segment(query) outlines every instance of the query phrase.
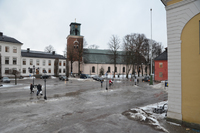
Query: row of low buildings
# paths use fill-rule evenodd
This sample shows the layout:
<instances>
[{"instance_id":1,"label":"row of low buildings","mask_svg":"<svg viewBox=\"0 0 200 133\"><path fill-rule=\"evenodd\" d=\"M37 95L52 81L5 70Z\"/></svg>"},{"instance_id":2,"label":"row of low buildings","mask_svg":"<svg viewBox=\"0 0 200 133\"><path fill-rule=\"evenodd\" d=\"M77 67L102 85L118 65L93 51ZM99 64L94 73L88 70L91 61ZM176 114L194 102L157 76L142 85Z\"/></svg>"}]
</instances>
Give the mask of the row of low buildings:
<instances>
[{"instance_id":1,"label":"row of low buildings","mask_svg":"<svg viewBox=\"0 0 200 133\"><path fill-rule=\"evenodd\" d=\"M54 65L55 59L59 59L59 69L58 71L60 75L64 75L66 70L66 59L64 56L57 54L54 52L50 53L38 51L31 50L30 48L27 48L27 50L21 50L22 43L14 38L3 35L2 31L1 33L0 31L0 43L1 63L1 72L2 76L12 76L12 74L10 74L10 70L16 70L21 73L19 74L22 76L29 76L31 73L28 71L35 66L35 74L43 74L45 69L48 75L54 75Z\"/></svg>"}]
</instances>

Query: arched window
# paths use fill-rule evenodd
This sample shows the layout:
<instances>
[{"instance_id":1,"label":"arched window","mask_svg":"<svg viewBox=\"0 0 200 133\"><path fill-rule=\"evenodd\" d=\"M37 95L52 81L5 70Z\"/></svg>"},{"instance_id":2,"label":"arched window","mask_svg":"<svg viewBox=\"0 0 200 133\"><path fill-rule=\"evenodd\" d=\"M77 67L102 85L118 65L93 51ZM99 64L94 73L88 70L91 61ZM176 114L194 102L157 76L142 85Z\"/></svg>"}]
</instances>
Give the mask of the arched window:
<instances>
[{"instance_id":1,"label":"arched window","mask_svg":"<svg viewBox=\"0 0 200 133\"><path fill-rule=\"evenodd\" d=\"M108 72L110 72L110 67L108 67Z\"/></svg>"},{"instance_id":2,"label":"arched window","mask_svg":"<svg viewBox=\"0 0 200 133\"><path fill-rule=\"evenodd\" d=\"M78 31L79 30L75 29L75 35L78 35Z\"/></svg>"},{"instance_id":3,"label":"arched window","mask_svg":"<svg viewBox=\"0 0 200 133\"><path fill-rule=\"evenodd\" d=\"M95 73L95 67L93 65L92 69L92 73Z\"/></svg>"},{"instance_id":4,"label":"arched window","mask_svg":"<svg viewBox=\"0 0 200 133\"><path fill-rule=\"evenodd\" d=\"M123 67L123 72L125 72L125 67Z\"/></svg>"}]
</instances>

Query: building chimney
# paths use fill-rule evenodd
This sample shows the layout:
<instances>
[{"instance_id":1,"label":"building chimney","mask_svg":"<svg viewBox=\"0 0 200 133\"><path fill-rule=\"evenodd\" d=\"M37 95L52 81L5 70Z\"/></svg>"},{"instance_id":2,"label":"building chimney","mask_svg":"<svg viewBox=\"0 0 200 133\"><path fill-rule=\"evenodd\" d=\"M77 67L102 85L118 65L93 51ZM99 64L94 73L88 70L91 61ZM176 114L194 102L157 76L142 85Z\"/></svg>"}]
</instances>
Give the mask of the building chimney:
<instances>
[{"instance_id":1,"label":"building chimney","mask_svg":"<svg viewBox=\"0 0 200 133\"><path fill-rule=\"evenodd\" d=\"M3 32L0 32L0 36L3 36Z\"/></svg>"},{"instance_id":2,"label":"building chimney","mask_svg":"<svg viewBox=\"0 0 200 133\"><path fill-rule=\"evenodd\" d=\"M166 46L165 50L167 53L167 49L168 49Z\"/></svg>"},{"instance_id":3,"label":"building chimney","mask_svg":"<svg viewBox=\"0 0 200 133\"><path fill-rule=\"evenodd\" d=\"M52 51L52 54L55 55L55 51Z\"/></svg>"},{"instance_id":4,"label":"building chimney","mask_svg":"<svg viewBox=\"0 0 200 133\"><path fill-rule=\"evenodd\" d=\"M30 52L30 48L27 48L27 52L29 53Z\"/></svg>"}]
</instances>

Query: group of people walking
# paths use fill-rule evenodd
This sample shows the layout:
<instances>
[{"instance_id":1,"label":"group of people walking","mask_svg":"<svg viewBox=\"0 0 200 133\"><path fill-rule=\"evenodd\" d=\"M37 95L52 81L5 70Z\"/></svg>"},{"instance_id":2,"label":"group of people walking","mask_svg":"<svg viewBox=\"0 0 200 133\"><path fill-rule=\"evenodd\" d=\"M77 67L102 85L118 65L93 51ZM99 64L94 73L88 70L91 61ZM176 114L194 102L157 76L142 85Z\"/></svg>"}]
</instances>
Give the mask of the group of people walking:
<instances>
[{"instance_id":1,"label":"group of people walking","mask_svg":"<svg viewBox=\"0 0 200 133\"><path fill-rule=\"evenodd\" d=\"M42 95L43 95L42 92L42 85L40 84L34 86L37 86L37 91L36 95L38 96L39 94ZM34 93L34 89L33 91L34 85L32 84L30 84L30 94Z\"/></svg>"}]
</instances>

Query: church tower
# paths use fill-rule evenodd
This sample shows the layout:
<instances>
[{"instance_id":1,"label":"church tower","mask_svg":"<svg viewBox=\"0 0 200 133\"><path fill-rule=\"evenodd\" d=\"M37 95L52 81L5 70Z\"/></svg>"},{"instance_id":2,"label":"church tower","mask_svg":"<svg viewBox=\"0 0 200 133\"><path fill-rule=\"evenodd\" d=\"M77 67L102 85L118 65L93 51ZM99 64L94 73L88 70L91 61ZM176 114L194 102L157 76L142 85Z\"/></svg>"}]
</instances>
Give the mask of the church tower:
<instances>
[{"instance_id":1,"label":"church tower","mask_svg":"<svg viewBox=\"0 0 200 133\"><path fill-rule=\"evenodd\" d=\"M79 23L73 22L69 25L70 27L70 33L67 38L67 57L69 60L69 61L73 60L74 61L78 61L80 56L82 55L83 47L83 39L84 37L80 35L81 24ZM80 60L82 61L82 56ZM72 57L73 55L73 59Z\"/></svg>"},{"instance_id":2,"label":"church tower","mask_svg":"<svg viewBox=\"0 0 200 133\"><path fill-rule=\"evenodd\" d=\"M70 60L71 67L71 72L75 73L79 73L80 72L80 62L82 62L83 45L83 40L84 36L81 36L80 32L81 30L81 24L79 23L73 22L69 25L70 27L70 33L67 37L67 58L69 62ZM76 65L77 63L78 61L78 68L79 70L76 70L77 65ZM74 62L76 63L73 63ZM73 64L73 67L72 66ZM73 68L73 71L72 69Z\"/></svg>"}]
</instances>

